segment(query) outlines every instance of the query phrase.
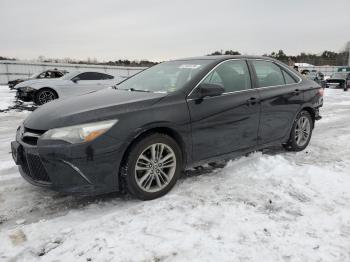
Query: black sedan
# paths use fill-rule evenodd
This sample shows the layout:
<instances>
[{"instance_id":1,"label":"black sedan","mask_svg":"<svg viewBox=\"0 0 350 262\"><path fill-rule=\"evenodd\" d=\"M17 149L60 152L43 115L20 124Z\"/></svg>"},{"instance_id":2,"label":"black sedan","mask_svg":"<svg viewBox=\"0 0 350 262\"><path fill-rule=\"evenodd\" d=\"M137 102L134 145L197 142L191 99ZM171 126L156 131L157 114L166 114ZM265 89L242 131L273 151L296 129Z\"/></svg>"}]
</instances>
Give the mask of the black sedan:
<instances>
[{"instance_id":1,"label":"black sedan","mask_svg":"<svg viewBox=\"0 0 350 262\"><path fill-rule=\"evenodd\" d=\"M54 69L52 70L48 70L38 73L36 73L27 78L17 79L13 80L8 82L8 86L10 89L14 89L16 85L22 82L29 80L38 79L53 78L57 78L61 77L68 72L64 70L60 70Z\"/></svg>"},{"instance_id":2,"label":"black sedan","mask_svg":"<svg viewBox=\"0 0 350 262\"><path fill-rule=\"evenodd\" d=\"M126 80L113 89L108 89L60 101L54 101L43 106L32 113L17 130L16 141L12 142L12 154L22 176L31 183L67 193L98 194L122 190L126 190L138 198L145 200L157 198L167 193L175 184L182 171L187 168L209 162L231 158L269 146L282 145L288 150L300 151L306 148L309 143L316 120L320 119L319 110L323 103L323 89L313 81L302 78L298 73L278 61L264 57L234 56L203 57L165 62L150 68Z\"/></svg>"}]
</instances>

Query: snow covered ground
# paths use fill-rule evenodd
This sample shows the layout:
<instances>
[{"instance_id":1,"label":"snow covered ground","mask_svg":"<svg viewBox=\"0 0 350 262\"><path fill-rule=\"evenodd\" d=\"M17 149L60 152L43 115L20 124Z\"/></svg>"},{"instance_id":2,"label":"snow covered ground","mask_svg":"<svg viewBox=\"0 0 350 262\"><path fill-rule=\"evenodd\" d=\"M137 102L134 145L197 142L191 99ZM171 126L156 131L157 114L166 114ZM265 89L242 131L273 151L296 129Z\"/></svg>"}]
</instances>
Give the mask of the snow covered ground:
<instances>
[{"instance_id":1,"label":"snow covered ground","mask_svg":"<svg viewBox=\"0 0 350 262\"><path fill-rule=\"evenodd\" d=\"M13 102L15 94L15 90L10 91L7 86L1 86L0 84L0 110L2 110L6 109L13 104Z\"/></svg>"},{"instance_id":2,"label":"snow covered ground","mask_svg":"<svg viewBox=\"0 0 350 262\"><path fill-rule=\"evenodd\" d=\"M259 152L231 161L222 169L205 168L200 172L188 171L168 195L154 201L142 202L128 197L115 194L92 198L66 196L32 186L24 181L20 176L10 154L10 143L19 124L29 113L11 110L0 114L0 261L260 261L350 261L350 93L339 90L325 91L325 104L321 112L323 119L317 122L310 145L305 151L297 153L286 152L281 149L270 150L263 154ZM0 87L0 104L6 106L10 95L5 87Z\"/></svg>"}]
</instances>

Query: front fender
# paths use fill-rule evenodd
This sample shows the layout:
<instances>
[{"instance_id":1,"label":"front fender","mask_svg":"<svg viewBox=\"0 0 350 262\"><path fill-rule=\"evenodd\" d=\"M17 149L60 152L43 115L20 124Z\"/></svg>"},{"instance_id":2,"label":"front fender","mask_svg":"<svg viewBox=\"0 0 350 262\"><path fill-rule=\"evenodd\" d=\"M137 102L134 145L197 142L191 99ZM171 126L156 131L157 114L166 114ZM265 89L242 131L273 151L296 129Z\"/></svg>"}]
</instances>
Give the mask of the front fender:
<instances>
[{"instance_id":1,"label":"front fender","mask_svg":"<svg viewBox=\"0 0 350 262\"><path fill-rule=\"evenodd\" d=\"M163 132L168 134L174 137L176 141L180 144L180 147L184 150L183 154L184 160L184 164L191 162L192 143L191 134L189 127L183 126L179 126L171 122L165 121L159 121L157 122L149 123L140 127L136 129L130 134L126 140L127 142L127 148L138 138L145 134L149 132Z\"/></svg>"}]
</instances>

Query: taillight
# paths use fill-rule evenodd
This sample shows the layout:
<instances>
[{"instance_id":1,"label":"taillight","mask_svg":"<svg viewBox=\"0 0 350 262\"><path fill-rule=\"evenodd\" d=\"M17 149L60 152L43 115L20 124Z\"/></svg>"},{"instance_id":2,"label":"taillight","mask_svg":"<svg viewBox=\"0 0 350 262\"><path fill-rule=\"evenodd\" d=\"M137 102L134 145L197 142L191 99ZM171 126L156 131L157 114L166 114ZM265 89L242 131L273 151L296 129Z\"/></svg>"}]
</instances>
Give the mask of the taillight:
<instances>
[{"instance_id":1,"label":"taillight","mask_svg":"<svg viewBox=\"0 0 350 262\"><path fill-rule=\"evenodd\" d=\"M324 96L324 88L319 88L318 90L318 94L322 97Z\"/></svg>"}]
</instances>

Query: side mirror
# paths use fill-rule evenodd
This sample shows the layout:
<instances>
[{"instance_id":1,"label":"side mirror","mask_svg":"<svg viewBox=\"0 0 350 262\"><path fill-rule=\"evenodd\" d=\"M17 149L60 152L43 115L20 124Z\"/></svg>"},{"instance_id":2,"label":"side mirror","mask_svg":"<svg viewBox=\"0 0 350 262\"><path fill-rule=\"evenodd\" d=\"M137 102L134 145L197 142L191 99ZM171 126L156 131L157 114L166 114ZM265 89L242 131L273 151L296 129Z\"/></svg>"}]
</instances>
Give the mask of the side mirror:
<instances>
[{"instance_id":1,"label":"side mirror","mask_svg":"<svg viewBox=\"0 0 350 262\"><path fill-rule=\"evenodd\" d=\"M79 78L74 78L73 77L72 82L77 83L79 80Z\"/></svg>"},{"instance_id":2,"label":"side mirror","mask_svg":"<svg viewBox=\"0 0 350 262\"><path fill-rule=\"evenodd\" d=\"M213 84L203 83L199 85L199 96L200 98L209 97L218 96L225 92L225 90L223 86L217 84Z\"/></svg>"}]
</instances>

